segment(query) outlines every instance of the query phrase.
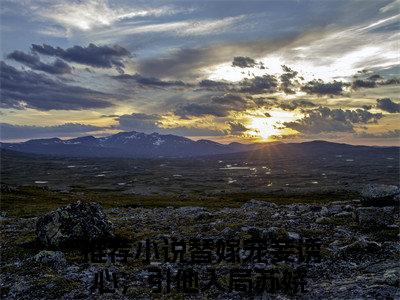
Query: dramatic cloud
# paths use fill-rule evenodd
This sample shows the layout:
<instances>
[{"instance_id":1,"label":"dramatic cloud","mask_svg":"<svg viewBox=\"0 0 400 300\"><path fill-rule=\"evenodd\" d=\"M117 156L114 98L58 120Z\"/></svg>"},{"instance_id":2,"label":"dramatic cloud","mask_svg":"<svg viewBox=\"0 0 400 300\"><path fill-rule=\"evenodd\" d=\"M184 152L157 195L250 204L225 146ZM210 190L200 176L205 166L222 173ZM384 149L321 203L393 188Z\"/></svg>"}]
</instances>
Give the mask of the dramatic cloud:
<instances>
[{"instance_id":1,"label":"dramatic cloud","mask_svg":"<svg viewBox=\"0 0 400 300\"><path fill-rule=\"evenodd\" d=\"M398 103L393 102L391 99L387 98L382 98L384 99L377 99L377 108L382 109L380 110L385 111L391 113L399 113L400 111L400 104Z\"/></svg>"},{"instance_id":2,"label":"dramatic cloud","mask_svg":"<svg viewBox=\"0 0 400 300\"><path fill-rule=\"evenodd\" d=\"M2 101L0 107L7 108L15 108L19 109L27 107L42 110L77 110L95 108L103 108L110 107L113 105L105 99L111 96L86 88L66 84L60 81L52 79L43 74L39 74L31 71L20 71L13 67L1 61L0 66L0 76L1 88L0 92Z\"/></svg>"},{"instance_id":3,"label":"dramatic cloud","mask_svg":"<svg viewBox=\"0 0 400 300\"><path fill-rule=\"evenodd\" d=\"M241 123L237 122L228 122L229 128L230 126L229 132L230 134L235 135L240 135L249 130L251 130L245 126Z\"/></svg>"},{"instance_id":4,"label":"dramatic cloud","mask_svg":"<svg viewBox=\"0 0 400 300\"><path fill-rule=\"evenodd\" d=\"M96 126L76 123L66 123L61 125L45 126L36 126L20 125L16 125L5 123L0 123L0 137L2 141L7 140L28 138L45 137L73 136L83 134L104 130L104 128Z\"/></svg>"},{"instance_id":5,"label":"dramatic cloud","mask_svg":"<svg viewBox=\"0 0 400 300\"><path fill-rule=\"evenodd\" d=\"M151 77L145 77L138 74L131 75L127 74L122 74L117 76L113 76L114 79L129 83L130 82L134 82L138 84L146 86L167 87L181 87L190 86L190 85L182 81L164 81L157 78Z\"/></svg>"},{"instance_id":6,"label":"dramatic cloud","mask_svg":"<svg viewBox=\"0 0 400 300\"><path fill-rule=\"evenodd\" d=\"M203 49L181 49L171 53L170 57L146 59L138 62L138 70L140 73L152 76L173 77L192 77L196 70L206 66L211 65L220 61L217 58L213 59L209 56L212 54Z\"/></svg>"},{"instance_id":7,"label":"dramatic cloud","mask_svg":"<svg viewBox=\"0 0 400 300\"><path fill-rule=\"evenodd\" d=\"M171 78L186 79L203 79L207 69L222 63L228 63L232 57L234 57L239 53L242 55L262 55L279 49L293 41L294 35L280 39L276 39L265 41L260 41L244 43L229 43L217 44L205 47L197 48L180 48L160 57L147 58L142 60L138 60L137 65L137 69L139 73L144 75L162 78L166 77Z\"/></svg>"},{"instance_id":8,"label":"dramatic cloud","mask_svg":"<svg viewBox=\"0 0 400 300\"><path fill-rule=\"evenodd\" d=\"M68 61L99 68L110 68L115 67L120 70L124 67L123 59L131 56L130 52L124 48L118 45L108 46L97 46L91 43L87 47L75 46L65 49L58 47L56 48L46 44L41 45L33 44L31 50L34 52L49 56L53 56L61 58Z\"/></svg>"},{"instance_id":9,"label":"dramatic cloud","mask_svg":"<svg viewBox=\"0 0 400 300\"><path fill-rule=\"evenodd\" d=\"M229 82L221 81L207 80L203 80L198 83L199 87L205 89L210 90L223 91L227 91L234 90L235 88L234 84L233 84Z\"/></svg>"},{"instance_id":10,"label":"dramatic cloud","mask_svg":"<svg viewBox=\"0 0 400 300\"><path fill-rule=\"evenodd\" d=\"M16 50L6 56L9 59L11 59L21 63L31 68L32 69L42 71L51 74L62 74L71 73L71 67L66 63L60 59L56 59L53 63L49 64L43 63L38 55L27 54L21 51Z\"/></svg>"},{"instance_id":11,"label":"dramatic cloud","mask_svg":"<svg viewBox=\"0 0 400 300\"><path fill-rule=\"evenodd\" d=\"M276 77L272 75L264 75L262 76L256 76L253 78L246 78L241 82L240 83L241 87L241 91L253 94L270 93L272 93L276 91L278 84Z\"/></svg>"},{"instance_id":12,"label":"dramatic cloud","mask_svg":"<svg viewBox=\"0 0 400 300\"><path fill-rule=\"evenodd\" d=\"M134 113L130 114L122 115L114 119L119 123L113 128L129 131L137 131L147 133L151 133L155 132L163 134L171 134L187 136L221 136L227 134L223 130L195 127L178 126L166 128L162 126L162 116L154 114L150 115L141 113Z\"/></svg>"},{"instance_id":13,"label":"dramatic cloud","mask_svg":"<svg viewBox=\"0 0 400 300\"><path fill-rule=\"evenodd\" d=\"M292 89L294 88L294 83L293 81L296 77L298 73L299 72L295 71L284 65L282 67L285 73L283 73L280 77L281 84L280 85L280 89L286 93L287 94L293 94L296 92Z\"/></svg>"},{"instance_id":14,"label":"dramatic cloud","mask_svg":"<svg viewBox=\"0 0 400 300\"><path fill-rule=\"evenodd\" d=\"M358 138L373 139L399 139L400 137L400 130L396 129L397 130L392 130L384 132L378 133L370 133L366 132L356 133L355 132L354 137Z\"/></svg>"},{"instance_id":15,"label":"dramatic cloud","mask_svg":"<svg viewBox=\"0 0 400 300\"><path fill-rule=\"evenodd\" d=\"M352 87L353 89L364 88L375 88L379 86L390 85L395 85L400 83L400 80L397 78L392 78L384 79L381 75L377 74L374 74L364 79L357 79L352 83Z\"/></svg>"},{"instance_id":16,"label":"dramatic cloud","mask_svg":"<svg viewBox=\"0 0 400 300\"><path fill-rule=\"evenodd\" d=\"M233 58L232 66L236 67L245 68L250 68L254 67L257 64L255 60L249 57L238 56Z\"/></svg>"},{"instance_id":17,"label":"dramatic cloud","mask_svg":"<svg viewBox=\"0 0 400 300\"><path fill-rule=\"evenodd\" d=\"M2 48L6 63L1 65L1 115L10 124L42 124L42 114L34 109L45 111L49 117L45 124L60 124L74 122L92 123L95 117L100 116L98 122L116 127L107 130L128 130L180 134L188 136L202 135L227 136L214 139L226 142L268 139L272 134L284 138L294 132L298 139L323 138L348 140L356 132L393 131L399 107L396 85L400 83L397 40L399 16L390 0L378 1L324 1L315 6L305 1L285 2L274 5L267 1L257 1L244 4L239 1L231 1L227 4L213 1L199 2L193 1L173 2L166 4L148 1L140 2L97 0L66 0L17 1L4 1L2 13ZM77 110L68 114L51 110ZM241 134L247 127L251 127L251 134ZM120 114L140 111L146 114Z\"/></svg>"},{"instance_id":18,"label":"dramatic cloud","mask_svg":"<svg viewBox=\"0 0 400 300\"><path fill-rule=\"evenodd\" d=\"M314 80L310 81L300 89L309 94L326 95L339 95L342 93L343 89L347 84L342 82L336 81L334 81L330 83L326 83L321 80Z\"/></svg>"},{"instance_id":19,"label":"dramatic cloud","mask_svg":"<svg viewBox=\"0 0 400 300\"><path fill-rule=\"evenodd\" d=\"M355 80L352 84L352 86L354 89L363 88L374 88L378 85L377 84L375 80L365 80L357 79L359 80Z\"/></svg>"},{"instance_id":20,"label":"dramatic cloud","mask_svg":"<svg viewBox=\"0 0 400 300\"><path fill-rule=\"evenodd\" d=\"M244 99L241 95L228 93L223 95L213 96L211 99L212 102L218 104L222 106L228 107L233 110L237 110L244 109L247 103L246 99Z\"/></svg>"},{"instance_id":21,"label":"dramatic cloud","mask_svg":"<svg viewBox=\"0 0 400 300\"><path fill-rule=\"evenodd\" d=\"M308 134L316 134L326 132L353 132L356 124L376 123L383 115L379 113L375 114L363 109L352 110L332 109L325 107L320 107L314 110L308 111L305 117L297 121L283 123L287 127L293 129L301 133Z\"/></svg>"},{"instance_id":22,"label":"dramatic cloud","mask_svg":"<svg viewBox=\"0 0 400 300\"><path fill-rule=\"evenodd\" d=\"M193 116L197 116L195 117L210 115L217 117L223 117L228 116L231 111L240 111L246 109L250 104L246 99L239 95L235 94L228 93L223 95L218 95L212 96L209 103L191 103L178 105L177 109L175 110L174 114L183 118L187 118Z\"/></svg>"},{"instance_id":23,"label":"dramatic cloud","mask_svg":"<svg viewBox=\"0 0 400 300\"><path fill-rule=\"evenodd\" d=\"M312 102L307 100L296 100L294 101L281 103L277 106L284 110L288 110L290 111L294 110L298 108L307 108L314 107L317 105Z\"/></svg>"}]
</instances>

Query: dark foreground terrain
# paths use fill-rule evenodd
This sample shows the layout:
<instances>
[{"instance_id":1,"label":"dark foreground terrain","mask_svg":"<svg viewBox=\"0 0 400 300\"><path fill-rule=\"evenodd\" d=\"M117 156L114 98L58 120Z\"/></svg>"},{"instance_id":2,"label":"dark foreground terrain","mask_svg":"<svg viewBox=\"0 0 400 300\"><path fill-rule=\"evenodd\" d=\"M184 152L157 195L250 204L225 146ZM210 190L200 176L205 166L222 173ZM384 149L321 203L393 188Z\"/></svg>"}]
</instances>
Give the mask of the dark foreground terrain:
<instances>
[{"instance_id":1,"label":"dark foreground terrain","mask_svg":"<svg viewBox=\"0 0 400 300\"><path fill-rule=\"evenodd\" d=\"M399 233L399 164L398 149L377 148L375 152L319 148L295 155L294 149L268 156L265 152L239 153L188 159L146 159L72 158L43 156L2 151L1 172L1 299L149 299L156 298L179 299L358 299L396 299L400 297L399 276L400 260ZM190 264L191 250L189 240L212 240L212 263ZM82 240L102 240L105 244L105 261L85 260L81 252L86 249ZM315 248L302 248L307 255L303 257L274 248L278 242L304 245L314 238L321 243ZM163 250L175 240L188 242L184 255L186 262L174 261L172 253L164 257ZM270 241L262 259L247 259L252 252L248 241ZM240 241L234 261L229 260L229 250L217 251L218 240L225 244L236 240ZM189 278L197 273L199 293L184 288L183 280ZM264 271L273 272L273 279L260 292L259 275ZM156 293L150 289L156 287L154 267L162 271L162 292ZM306 291L302 293L294 276L298 270L307 270L303 283ZM219 286L206 287L209 270L214 269ZM123 251L114 244L118 241L130 242L123 248L133 255L123 262ZM252 291L241 291L234 278L242 280L242 288L252 286ZM116 291L99 290L101 273L106 287ZM146 239L153 250L146 261ZM167 272L171 272L171 290L167 291ZM119 255L115 261L111 260L113 246ZM238 268L244 272L233 278L232 271ZM159 246L159 256L155 255L153 242ZM243 270L251 270L251 279ZM274 253L283 256L275 261ZM117 286L111 274L116 274ZM192 273L181 273L190 268Z\"/></svg>"}]
</instances>

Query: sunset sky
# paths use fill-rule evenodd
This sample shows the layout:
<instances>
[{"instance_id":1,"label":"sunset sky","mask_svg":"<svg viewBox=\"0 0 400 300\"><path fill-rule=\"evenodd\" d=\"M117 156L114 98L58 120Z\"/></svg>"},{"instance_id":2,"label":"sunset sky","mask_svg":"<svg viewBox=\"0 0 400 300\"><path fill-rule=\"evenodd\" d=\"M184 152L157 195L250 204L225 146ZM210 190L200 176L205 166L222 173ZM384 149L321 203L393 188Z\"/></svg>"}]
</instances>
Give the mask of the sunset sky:
<instances>
[{"instance_id":1,"label":"sunset sky","mask_svg":"<svg viewBox=\"0 0 400 300\"><path fill-rule=\"evenodd\" d=\"M1 141L20 141L34 138L57 137L67 138L88 135L101 136L123 131L182 135L194 139L209 139L225 143L234 141L249 142L322 140L371 145L399 145L400 124L399 83L399 18L400 1L335 1L113 1L3 0L1 12Z\"/></svg>"}]
</instances>

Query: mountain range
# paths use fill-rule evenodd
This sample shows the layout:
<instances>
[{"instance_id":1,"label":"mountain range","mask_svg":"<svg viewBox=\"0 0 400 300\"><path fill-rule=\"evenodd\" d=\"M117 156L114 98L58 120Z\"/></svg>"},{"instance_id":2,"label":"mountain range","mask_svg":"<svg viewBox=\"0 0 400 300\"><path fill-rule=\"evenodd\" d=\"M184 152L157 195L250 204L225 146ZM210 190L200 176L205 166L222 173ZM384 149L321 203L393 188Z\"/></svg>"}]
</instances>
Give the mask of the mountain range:
<instances>
[{"instance_id":1,"label":"mountain range","mask_svg":"<svg viewBox=\"0 0 400 300\"><path fill-rule=\"evenodd\" d=\"M59 138L39 139L35 139L17 143L1 143L0 148L5 149L29 153L81 157L184 157L241 152L259 148L263 144L248 144L232 143L227 145L207 140L202 140L194 141L184 137L173 135L162 135L157 133L147 134L134 131L129 132L122 132L109 136L97 138L93 136L87 136L64 140Z\"/></svg>"},{"instance_id":2,"label":"mountain range","mask_svg":"<svg viewBox=\"0 0 400 300\"><path fill-rule=\"evenodd\" d=\"M389 151L396 155L399 151L399 147L379 147L357 146L320 141L316 141L299 143L273 143L245 144L237 143L223 144L208 140L202 140L194 141L184 137L173 135L164 135L156 133L148 134L133 131L131 132L122 132L112 135L98 138L91 136L81 137L65 140L59 138L39 139L35 139L18 143L0 143L0 147L4 149L28 153L54 155L77 157L121 157L144 158L171 157L190 157L212 155L228 155L240 153L246 153L251 151L254 156L274 155L278 156L283 153L287 156L296 156L305 154L310 155L317 155L329 153L334 153L355 152L359 154L366 153L377 152L377 154Z\"/></svg>"}]
</instances>

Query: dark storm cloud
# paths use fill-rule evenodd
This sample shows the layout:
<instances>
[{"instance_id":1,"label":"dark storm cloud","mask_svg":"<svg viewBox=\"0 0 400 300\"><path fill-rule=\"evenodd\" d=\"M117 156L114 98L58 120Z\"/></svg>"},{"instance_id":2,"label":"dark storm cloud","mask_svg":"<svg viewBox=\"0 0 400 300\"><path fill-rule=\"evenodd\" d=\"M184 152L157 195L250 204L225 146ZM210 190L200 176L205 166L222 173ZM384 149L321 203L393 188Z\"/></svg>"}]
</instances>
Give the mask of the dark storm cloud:
<instances>
[{"instance_id":1,"label":"dark storm cloud","mask_svg":"<svg viewBox=\"0 0 400 300\"><path fill-rule=\"evenodd\" d=\"M276 106L277 98L273 97L269 97L271 98L258 98L253 100L255 104L257 107L268 108L272 108L272 107Z\"/></svg>"},{"instance_id":2,"label":"dark storm cloud","mask_svg":"<svg viewBox=\"0 0 400 300\"><path fill-rule=\"evenodd\" d=\"M397 130L392 130L380 133L370 133L366 132L356 133L355 132L354 137L358 138L377 139L391 139L396 138L396 139L400 138L400 130L396 129Z\"/></svg>"},{"instance_id":3,"label":"dark storm cloud","mask_svg":"<svg viewBox=\"0 0 400 300\"><path fill-rule=\"evenodd\" d=\"M41 45L33 44L31 50L36 53L49 56L53 56L61 58L68 61L99 68L110 68L115 67L118 69L124 68L123 59L131 56L130 52L124 48L118 45L108 46L107 45L101 46L97 46L91 43L87 47L75 46L65 49L56 46L56 48L46 44Z\"/></svg>"},{"instance_id":4,"label":"dark storm cloud","mask_svg":"<svg viewBox=\"0 0 400 300\"><path fill-rule=\"evenodd\" d=\"M237 107L243 107L244 104L246 104L246 101L241 95L228 93L227 94L221 95L217 95L212 97L211 100L214 103L226 106Z\"/></svg>"},{"instance_id":5,"label":"dark storm cloud","mask_svg":"<svg viewBox=\"0 0 400 300\"><path fill-rule=\"evenodd\" d=\"M297 121L283 123L287 127L293 129L301 133L308 134L316 134L324 132L353 132L356 124L376 123L383 115L379 113L375 114L363 109L352 110L332 109L325 107L320 107L318 108L307 112L305 117Z\"/></svg>"},{"instance_id":6,"label":"dark storm cloud","mask_svg":"<svg viewBox=\"0 0 400 300\"><path fill-rule=\"evenodd\" d=\"M191 127L180 126L171 128L163 128L161 122L162 118L160 115L154 114L149 115L142 113L134 113L118 116L115 120L119 123L113 127L119 129L129 131L133 131L131 130L147 133L151 133L155 132L163 134L172 134L186 136L221 136L227 134L224 131L205 128Z\"/></svg>"},{"instance_id":7,"label":"dark storm cloud","mask_svg":"<svg viewBox=\"0 0 400 300\"><path fill-rule=\"evenodd\" d=\"M111 96L100 92L78 86L68 85L60 81L49 78L48 76L30 71L21 71L1 61L0 66L0 77L1 87L0 91L1 97L1 107L6 108L15 108L19 109L27 107L45 111L54 109L61 110L78 110L92 108L104 108L113 106L106 99Z\"/></svg>"},{"instance_id":8,"label":"dark storm cloud","mask_svg":"<svg viewBox=\"0 0 400 300\"><path fill-rule=\"evenodd\" d=\"M232 111L240 111L245 109L251 106L251 102L249 102L244 98L241 95L228 93L221 95L216 95L211 97L210 102L206 103L190 103L178 105L178 106L174 112L174 114L183 118L187 118L193 116L199 117L200 116L210 115L218 117L224 117L228 115Z\"/></svg>"},{"instance_id":9,"label":"dark storm cloud","mask_svg":"<svg viewBox=\"0 0 400 300\"><path fill-rule=\"evenodd\" d=\"M389 85L395 85L400 83L400 82L399 78L396 78L396 77L384 79L381 75L377 74L374 74L362 79L358 78L352 82L352 87L353 89L366 88L375 88L380 86ZM359 75L356 75L355 78L359 77Z\"/></svg>"},{"instance_id":10,"label":"dark storm cloud","mask_svg":"<svg viewBox=\"0 0 400 300\"><path fill-rule=\"evenodd\" d=\"M262 76L256 76L252 78L247 78L243 79L240 83L242 92L246 92L252 94L268 93L272 93L276 91L278 84L276 77L272 75L264 75Z\"/></svg>"},{"instance_id":11,"label":"dark storm cloud","mask_svg":"<svg viewBox=\"0 0 400 300\"><path fill-rule=\"evenodd\" d=\"M199 82L199 87L202 88L210 90L225 91L234 90L234 85L231 83L223 81L219 81L207 80L207 79Z\"/></svg>"},{"instance_id":12,"label":"dark storm cloud","mask_svg":"<svg viewBox=\"0 0 400 300\"><path fill-rule=\"evenodd\" d=\"M6 56L9 59L11 59L21 63L31 68L32 69L42 71L51 74L62 74L71 73L72 69L69 65L60 59L56 59L53 63L47 64L41 61L39 56L34 54L33 55L24 53L24 52L16 50Z\"/></svg>"},{"instance_id":13,"label":"dark storm cloud","mask_svg":"<svg viewBox=\"0 0 400 300\"><path fill-rule=\"evenodd\" d=\"M317 105L312 102L307 100L294 100L296 101L286 102L282 103L277 106L283 109L283 110L287 110L291 111L296 109L299 108L307 108L314 107Z\"/></svg>"},{"instance_id":14,"label":"dark storm cloud","mask_svg":"<svg viewBox=\"0 0 400 300\"><path fill-rule=\"evenodd\" d=\"M185 87L190 86L190 85L182 81L167 81L161 80L157 78L151 77L145 77L139 74L130 75L128 74L122 74L120 75L111 77L114 79L129 83L130 82L134 82L138 84L146 86L165 87Z\"/></svg>"},{"instance_id":15,"label":"dark storm cloud","mask_svg":"<svg viewBox=\"0 0 400 300\"><path fill-rule=\"evenodd\" d=\"M229 133L233 135L240 135L249 130L249 128L248 128L241 123L237 122L228 122L229 127Z\"/></svg>"},{"instance_id":16,"label":"dark storm cloud","mask_svg":"<svg viewBox=\"0 0 400 300\"><path fill-rule=\"evenodd\" d=\"M47 137L68 136L72 136L77 134L81 134L103 130L104 128L95 126L76 123L66 123L61 125L45 126L36 126L20 125L16 125L5 123L0 123L0 138L3 140L7 140L28 138Z\"/></svg>"},{"instance_id":17,"label":"dark storm cloud","mask_svg":"<svg viewBox=\"0 0 400 300\"><path fill-rule=\"evenodd\" d=\"M234 57L234 58L231 66L242 68L251 68L255 66L257 64L255 60L250 57L240 56Z\"/></svg>"},{"instance_id":18,"label":"dark storm cloud","mask_svg":"<svg viewBox=\"0 0 400 300\"><path fill-rule=\"evenodd\" d=\"M309 94L326 95L339 95L343 92L343 88L348 85L347 84L339 81L335 81L327 83L326 83L321 80L312 80L305 84L301 89L305 92Z\"/></svg>"},{"instance_id":19,"label":"dark storm cloud","mask_svg":"<svg viewBox=\"0 0 400 300\"><path fill-rule=\"evenodd\" d=\"M280 89L283 91L287 94L292 94L296 92L293 90L295 86L295 84L293 81L296 77L298 74L298 72L293 70L290 68L284 65L282 65L282 68L284 72L280 77L281 84L280 85Z\"/></svg>"},{"instance_id":20,"label":"dark storm cloud","mask_svg":"<svg viewBox=\"0 0 400 300\"><path fill-rule=\"evenodd\" d=\"M383 98L381 99L377 99L377 108L382 109L380 110L385 111L391 113L399 113L400 111L400 104L398 103L393 102L390 98Z\"/></svg>"},{"instance_id":21,"label":"dark storm cloud","mask_svg":"<svg viewBox=\"0 0 400 300\"><path fill-rule=\"evenodd\" d=\"M352 84L353 89L364 88L373 88L377 87L377 84L375 80L367 80L357 79L359 80L355 80Z\"/></svg>"}]
</instances>

